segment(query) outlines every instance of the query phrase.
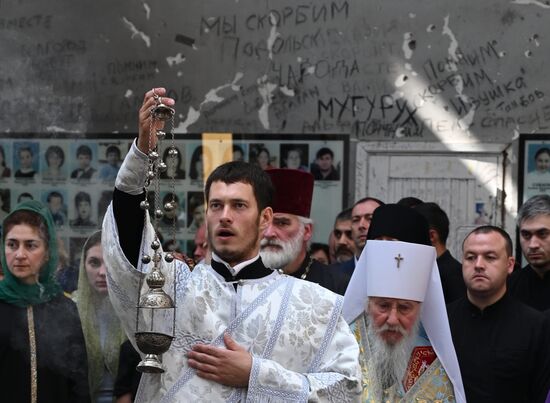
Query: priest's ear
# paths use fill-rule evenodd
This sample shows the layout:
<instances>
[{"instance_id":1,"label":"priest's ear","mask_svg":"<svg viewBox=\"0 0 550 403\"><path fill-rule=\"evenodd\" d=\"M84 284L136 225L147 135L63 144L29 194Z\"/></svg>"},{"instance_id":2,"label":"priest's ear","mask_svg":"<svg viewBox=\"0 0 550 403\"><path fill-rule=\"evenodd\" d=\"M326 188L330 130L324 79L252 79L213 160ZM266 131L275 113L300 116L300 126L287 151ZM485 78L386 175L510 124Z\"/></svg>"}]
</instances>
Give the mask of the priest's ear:
<instances>
[{"instance_id":1,"label":"priest's ear","mask_svg":"<svg viewBox=\"0 0 550 403\"><path fill-rule=\"evenodd\" d=\"M263 233L271 223L273 219L273 211L271 207L266 207L260 212L259 223L259 228L261 233Z\"/></svg>"}]
</instances>

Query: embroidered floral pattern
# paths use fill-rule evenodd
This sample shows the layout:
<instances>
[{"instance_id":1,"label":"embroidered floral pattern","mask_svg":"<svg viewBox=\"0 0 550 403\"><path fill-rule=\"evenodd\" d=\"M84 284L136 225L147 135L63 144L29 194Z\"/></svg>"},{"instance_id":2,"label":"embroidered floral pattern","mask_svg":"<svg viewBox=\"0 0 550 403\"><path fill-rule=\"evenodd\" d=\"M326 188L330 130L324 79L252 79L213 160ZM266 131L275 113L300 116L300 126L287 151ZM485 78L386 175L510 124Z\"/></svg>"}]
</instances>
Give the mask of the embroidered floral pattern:
<instances>
[{"instance_id":1,"label":"embroidered floral pattern","mask_svg":"<svg viewBox=\"0 0 550 403\"><path fill-rule=\"evenodd\" d=\"M144 377L145 385L141 394L143 401L167 402L178 401L200 402L221 401L238 401L241 396L251 402L266 401L305 402L309 399L320 401L355 401L360 392L357 344L339 313L339 297L317 285L275 273L261 279L243 281L236 294L233 284L226 283L209 266L199 265L190 273L183 263L177 262L175 276L177 299L175 339L169 351L163 355L164 374ZM228 330L235 341L253 353L254 365L247 390L231 388L197 377L187 364L186 354L192 345L200 342L223 346L223 334ZM106 259L108 264L118 312L127 329L135 327L136 314L134 298L141 274L129 265L114 249ZM166 273L166 292L173 293L174 281L170 273ZM108 243L117 244L116 233L104 234ZM314 373L308 373L309 366L316 368ZM111 213L106 219L115 222Z\"/></svg>"}]
</instances>

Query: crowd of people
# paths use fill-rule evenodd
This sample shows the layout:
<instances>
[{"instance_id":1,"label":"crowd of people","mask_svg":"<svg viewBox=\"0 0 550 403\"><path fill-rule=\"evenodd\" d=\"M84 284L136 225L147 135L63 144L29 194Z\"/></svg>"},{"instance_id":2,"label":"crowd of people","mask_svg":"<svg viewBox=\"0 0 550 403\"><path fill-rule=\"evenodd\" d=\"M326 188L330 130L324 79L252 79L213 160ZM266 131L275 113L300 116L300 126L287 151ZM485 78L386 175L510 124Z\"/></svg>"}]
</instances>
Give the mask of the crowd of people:
<instances>
[{"instance_id":1,"label":"crowd of people","mask_svg":"<svg viewBox=\"0 0 550 403\"><path fill-rule=\"evenodd\" d=\"M206 207L197 225L192 255L160 260L166 283L164 288L176 301L174 340L162 359L164 373L139 375L135 368L141 357L135 347L136 318L141 317L135 298L151 265L146 257L165 252L155 244L157 236L141 205L146 177L140 173L156 141L149 136L150 130L162 130L162 121L151 121L149 110L160 102L171 107L174 103L161 87L147 92L139 113L139 135L117 171L112 203L105 214L102 231L95 232L83 245L76 290L69 296L57 282L63 248L58 246L55 221L49 208L38 201L22 201L2 221L2 265L4 277L0 282L0 315L9 326L0 327L0 374L3 402L193 402L197 401L262 402L549 402L550 382L550 195L534 195L519 208L517 219L520 247L528 264L522 268L514 256L511 236L497 225L479 225L463 238L461 262L446 247L450 224L448 216L438 204L409 197L390 204L373 197L362 198L336 216L326 244L311 243L315 224L310 216L315 176L299 168L269 168L237 160L216 167L205 181L204 199ZM321 164L324 154L319 152L320 174L332 171ZM174 159L173 172L179 172L179 160ZM83 197L78 206L85 210L87 199Z\"/></svg>"}]
</instances>

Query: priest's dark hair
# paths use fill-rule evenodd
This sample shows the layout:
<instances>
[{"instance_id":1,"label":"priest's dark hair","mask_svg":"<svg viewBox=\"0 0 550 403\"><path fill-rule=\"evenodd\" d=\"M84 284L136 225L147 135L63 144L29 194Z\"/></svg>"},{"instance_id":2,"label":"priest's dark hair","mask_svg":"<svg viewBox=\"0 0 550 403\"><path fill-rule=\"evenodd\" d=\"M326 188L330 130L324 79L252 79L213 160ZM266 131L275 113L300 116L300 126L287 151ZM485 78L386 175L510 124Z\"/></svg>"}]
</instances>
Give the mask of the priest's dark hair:
<instances>
[{"instance_id":1,"label":"priest's dark hair","mask_svg":"<svg viewBox=\"0 0 550 403\"><path fill-rule=\"evenodd\" d=\"M209 191L213 182L222 182L226 184L231 184L240 182L248 184L252 186L253 192L260 212L267 207L272 205L274 193L274 187L268 174L261 168L257 164L253 164L241 161L231 161L218 166L209 176L205 185L205 191L206 201L209 202Z\"/></svg>"},{"instance_id":2,"label":"priest's dark hair","mask_svg":"<svg viewBox=\"0 0 550 403\"><path fill-rule=\"evenodd\" d=\"M464 245L465 241L470 235L475 234L486 234L494 232L500 234L505 241L505 246L506 252L508 257L513 255L513 246L512 241L508 233L503 229L497 226L489 225L484 225L476 228L470 232L468 234L464 239L462 243L462 250L464 250Z\"/></svg>"},{"instance_id":3,"label":"priest's dark hair","mask_svg":"<svg viewBox=\"0 0 550 403\"><path fill-rule=\"evenodd\" d=\"M420 213L428 222L430 229L434 229L438 233L440 242L443 244L446 244L449 232L449 220L447 215L443 209L435 202L425 202L415 206L414 209Z\"/></svg>"},{"instance_id":4,"label":"priest's dark hair","mask_svg":"<svg viewBox=\"0 0 550 403\"><path fill-rule=\"evenodd\" d=\"M550 195L543 194L545 195L537 195L530 198L527 201L523 203L518 212L517 221L517 225L520 226L523 221L533 218L540 215L550 215Z\"/></svg>"}]
</instances>

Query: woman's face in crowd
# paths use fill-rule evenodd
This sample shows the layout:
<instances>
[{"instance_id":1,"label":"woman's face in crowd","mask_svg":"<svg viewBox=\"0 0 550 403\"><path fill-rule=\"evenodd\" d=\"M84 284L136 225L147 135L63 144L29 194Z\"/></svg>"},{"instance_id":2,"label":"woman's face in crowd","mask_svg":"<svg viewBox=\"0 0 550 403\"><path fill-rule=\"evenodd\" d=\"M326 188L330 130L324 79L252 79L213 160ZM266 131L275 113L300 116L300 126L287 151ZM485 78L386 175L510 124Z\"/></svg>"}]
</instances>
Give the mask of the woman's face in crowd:
<instances>
[{"instance_id":1,"label":"woman's face in crowd","mask_svg":"<svg viewBox=\"0 0 550 403\"><path fill-rule=\"evenodd\" d=\"M85 261L85 268L89 284L94 290L101 294L107 294L106 267L103 258L101 244L96 244L87 251Z\"/></svg>"},{"instance_id":2,"label":"woman's face in crowd","mask_svg":"<svg viewBox=\"0 0 550 403\"><path fill-rule=\"evenodd\" d=\"M45 240L41 238L38 228L33 227L26 224L18 224L11 228L5 237L5 251L8 270L18 279L25 284L35 284L38 279L40 271L48 258L48 254Z\"/></svg>"},{"instance_id":3,"label":"woman's face in crowd","mask_svg":"<svg viewBox=\"0 0 550 403\"><path fill-rule=\"evenodd\" d=\"M536 159L536 167L537 171L544 172L548 171L550 167L550 155L545 152L541 152Z\"/></svg>"}]
</instances>

